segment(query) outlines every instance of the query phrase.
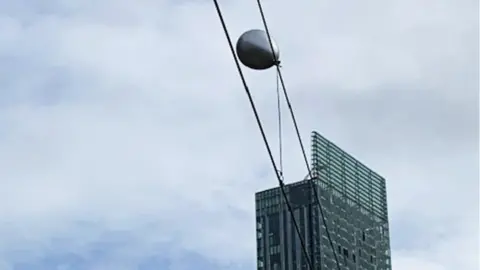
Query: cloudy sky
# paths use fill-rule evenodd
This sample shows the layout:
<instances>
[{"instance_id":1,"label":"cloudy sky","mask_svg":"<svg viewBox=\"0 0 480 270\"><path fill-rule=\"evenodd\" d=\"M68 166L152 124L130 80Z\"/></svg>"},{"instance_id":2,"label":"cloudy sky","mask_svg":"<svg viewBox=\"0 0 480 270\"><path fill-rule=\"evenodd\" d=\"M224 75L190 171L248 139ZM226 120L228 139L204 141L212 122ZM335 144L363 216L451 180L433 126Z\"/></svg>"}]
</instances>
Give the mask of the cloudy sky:
<instances>
[{"instance_id":1,"label":"cloudy sky","mask_svg":"<svg viewBox=\"0 0 480 270\"><path fill-rule=\"evenodd\" d=\"M254 192L277 184L211 1L121 0L0 0L0 270L70 270L225 269L248 270L255 268ZM338 0L266 1L264 5L271 30L281 49L283 72L304 140L308 147L310 132L315 129L387 178L394 270L478 270L478 146L478 2L473 0ZM271 141L275 145L275 74L273 70L258 72L244 69ZM220 1L233 38L237 38L245 30L263 27L254 1L225 1ZM299 181L306 173L290 119L285 117L285 173L287 182Z\"/></svg>"}]
</instances>

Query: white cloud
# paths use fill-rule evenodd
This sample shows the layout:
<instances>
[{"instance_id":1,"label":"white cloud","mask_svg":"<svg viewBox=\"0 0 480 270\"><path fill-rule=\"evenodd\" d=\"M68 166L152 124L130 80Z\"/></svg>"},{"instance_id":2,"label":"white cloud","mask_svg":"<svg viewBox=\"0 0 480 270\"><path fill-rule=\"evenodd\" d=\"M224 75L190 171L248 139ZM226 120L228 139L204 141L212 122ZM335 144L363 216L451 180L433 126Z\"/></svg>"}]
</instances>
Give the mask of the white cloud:
<instances>
[{"instance_id":1,"label":"white cloud","mask_svg":"<svg viewBox=\"0 0 480 270\"><path fill-rule=\"evenodd\" d=\"M204 1L173 3L166 1L106 1L50 1L34 6L0 2L0 71L8 76L0 76L0 231L9 234L5 245L0 244L0 255L27 241L35 253L47 252L43 247L60 231L66 235L78 230L71 225L79 221L91 222L107 231L119 229L132 232L138 244L125 253L152 252L153 238L160 242L177 241L179 247L197 252L210 259L224 263L254 262L253 192L276 184L273 175L258 177L270 166L212 4ZM384 2L371 0L366 2L266 1L265 6L272 32L281 48L285 77L307 146L309 132L315 128L388 178L388 185L395 269L473 269L478 265L478 249L473 239L478 239L478 34L474 1L402 1ZM275 129L274 72L245 72L273 143ZM249 3L221 3L233 38L250 28L261 28L260 17L253 1ZM286 171L289 182L306 175L294 133L289 129L286 138ZM401 224L416 224L429 243L408 243L414 247L404 251L400 240L418 232L402 229ZM71 241L93 242L100 237L97 229ZM133 233L149 224L156 224L147 234Z\"/></svg>"}]
</instances>

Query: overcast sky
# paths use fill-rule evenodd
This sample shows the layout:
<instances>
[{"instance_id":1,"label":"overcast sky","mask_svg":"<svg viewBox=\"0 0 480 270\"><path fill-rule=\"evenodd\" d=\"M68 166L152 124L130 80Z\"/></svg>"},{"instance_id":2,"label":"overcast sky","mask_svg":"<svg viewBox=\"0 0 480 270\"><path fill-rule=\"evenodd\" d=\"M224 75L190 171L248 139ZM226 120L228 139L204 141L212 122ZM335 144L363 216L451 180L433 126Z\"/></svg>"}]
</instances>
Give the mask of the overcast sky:
<instances>
[{"instance_id":1,"label":"overcast sky","mask_svg":"<svg viewBox=\"0 0 480 270\"><path fill-rule=\"evenodd\" d=\"M0 0L0 270L37 270L68 269L109 270L154 269L177 270L255 269L254 192L276 185L269 161L211 1L119 0ZM316 130L387 178L389 208L394 270L478 270L478 153L478 2L473 0L335 0L304 0L300 1L266 0L264 6L272 33L281 50L283 72L305 143L309 147L311 130ZM244 69L272 144L276 146L275 89L275 71L251 71ZM263 27L254 1L225 1L220 1L232 36L235 40L243 31ZM285 173L287 182L299 181L306 173L290 119L285 117Z\"/></svg>"}]
</instances>

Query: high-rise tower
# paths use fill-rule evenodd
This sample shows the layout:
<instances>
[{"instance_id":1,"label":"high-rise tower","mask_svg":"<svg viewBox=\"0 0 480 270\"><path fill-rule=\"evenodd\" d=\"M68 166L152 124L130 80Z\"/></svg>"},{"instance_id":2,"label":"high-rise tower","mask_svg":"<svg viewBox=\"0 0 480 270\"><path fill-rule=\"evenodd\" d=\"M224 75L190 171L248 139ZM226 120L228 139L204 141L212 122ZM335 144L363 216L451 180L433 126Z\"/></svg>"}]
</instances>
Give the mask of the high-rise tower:
<instances>
[{"instance_id":1,"label":"high-rise tower","mask_svg":"<svg viewBox=\"0 0 480 270\"><path fill-rule=\"evenodd\" d=\"M389 230L385 179L380 176L318 133L312 132L312 168L313 178L286 185L285 187L289 201L294 209L295 219L299 226L311 260L316 270L337 270L333 251L334 250L341 265L341 269L372 270L391 270ZM307 261L302 252L300 241L295 229L279 188L278 187L256 193L257 247L257 270L289 270L308 269ZM327 231L322 219L321 212L314 197L312 186L316 188L328 230L333 243L333 249L328 239Z\"/></svg>"}]
</instances>

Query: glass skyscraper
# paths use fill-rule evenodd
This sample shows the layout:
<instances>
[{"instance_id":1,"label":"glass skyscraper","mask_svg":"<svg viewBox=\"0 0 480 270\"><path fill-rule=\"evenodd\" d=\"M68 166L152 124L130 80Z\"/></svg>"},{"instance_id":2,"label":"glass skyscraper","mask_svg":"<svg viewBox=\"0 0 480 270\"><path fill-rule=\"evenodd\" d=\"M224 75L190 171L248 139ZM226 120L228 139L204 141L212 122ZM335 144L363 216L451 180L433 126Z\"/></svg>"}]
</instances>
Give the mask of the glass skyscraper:
<instances>
[{"instance_id":1,"label":"glass skyscraper","mask_svg":"<svg viewBox=\"0 0 480 270\"><path fill-rule=\"evenodd\" d=\"M318 133L312 132L312 170L313 178L286 185L287 198L294 209L295 219L299 225L310 259L316 270L336 270L334 251L343 269L360 270L391 270L389 230L385 179L367 167ZM301 244L279 188L277 187L256 193L257 251L257 270L309 270L307 261L302 251ZM321 211L316 203L312 187L316 188L333 246L329 242L325 225L322 220Z\"/></svg>"}]
</instances>

